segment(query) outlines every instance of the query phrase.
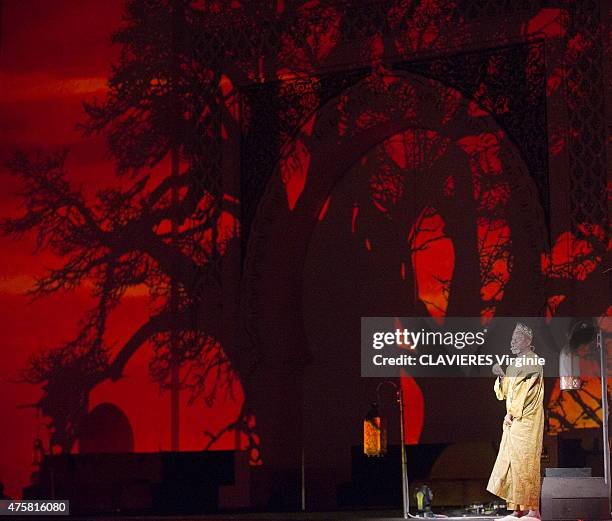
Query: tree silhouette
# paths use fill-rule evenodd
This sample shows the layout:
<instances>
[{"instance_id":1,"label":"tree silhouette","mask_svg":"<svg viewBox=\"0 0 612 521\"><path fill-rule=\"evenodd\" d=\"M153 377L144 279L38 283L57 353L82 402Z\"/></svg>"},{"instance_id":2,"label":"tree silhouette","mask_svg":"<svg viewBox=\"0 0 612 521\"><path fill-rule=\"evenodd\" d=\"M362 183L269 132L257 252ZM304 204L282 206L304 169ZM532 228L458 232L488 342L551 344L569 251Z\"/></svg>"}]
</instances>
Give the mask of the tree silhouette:
<instances>
[{"instance_id":1,"label":"tree silhouette","mask_svg":"<svg viewBox=\"0 0 612 521\"><path fill-rule=\"evenodd\" d=\"M52 443L69 452L78 434L78 426L87 410L89 392L104 379L118 380L131 357L144 343L152 345L151 373L155 381L165 383L176 360L187 368L183 385L193 393L191 399L204 398L209 404L221 388L230 393L236 375L220 343L220 298L219 260L237 238L236 208L231 198L222 199L218 151L221 133L235 123L221 85L221 71L213 65L196 60L190 52L204 13L184 1L134 1L126 2L125 26L113 35L113 42L121 45L121 54L109 80L109 93L104 100L83 103L88 119L80 125L85 135L105 133L121 182L115 187L100 190L92 201L70 185L65 167L68 151L28 156L17 151L7 164L9 172L23 181L24 214L2 221L1 233L17 238L34 231L37 250L48 249L63 261L62 267L51 270L37 282L30 295L39 297L91 283L96 306L84 316L76 338L33 357L22 376L26 382L43 385L44 395L36 405L51 419ZM116 353L105 343L107 320L130 288L145 286L156 311L134 331Z\"/></svg>"}]
</instances>

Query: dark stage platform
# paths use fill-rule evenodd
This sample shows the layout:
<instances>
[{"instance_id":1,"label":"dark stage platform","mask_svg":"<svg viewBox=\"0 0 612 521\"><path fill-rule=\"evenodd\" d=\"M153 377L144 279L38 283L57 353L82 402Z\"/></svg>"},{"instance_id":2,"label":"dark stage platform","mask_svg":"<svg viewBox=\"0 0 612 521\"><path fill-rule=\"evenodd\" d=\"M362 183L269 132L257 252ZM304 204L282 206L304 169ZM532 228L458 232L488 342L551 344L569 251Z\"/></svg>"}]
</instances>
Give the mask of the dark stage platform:
<instances>
[{"instance_id":1,"label":"dark stage platform","mask_svg":"<svg viewBox=\"0 0 612 521\"><path fill-rule=\"evenodd\" d=\"M343 511L341 512L284 513L264 513L228 514L189 516L132 516L78 517L70 516L70 520L89 521L116 521L120 520L131 521L145 520L150 521L158 520L163 521L267 521L350 521L354 520L373 521L404 521L400 511ZM437 515L436 519L444 519L448 521L460 520L467 521L490 521L494 519L499 519L503 516L474 516L452 517ZM421 518L414 519L434 519L433 518Z\"/></svg>"},{"instance_id":2,"label":"dark stage platform","mask_svg":"<svg viewBox=\"0 0 612 521\"><path fill-rule=\"evenodd\" d=\"M400 512L324 512L322 513L266 513L234 515L199 516L137 516L133 517L125 516L93 517L76 517L70 516L70 520L89 521L116 521L120 520L131 521L137 521L142 520L153 521L157 520L162 521L249 521L350 521L354 520L375 521L404 521ZM472 521L489 521L500 518L500 516L460 517L453 517L439 516L438 519ZM415 518L419 519L434 519L432 518Z\"/></svg>"}]
</instances>

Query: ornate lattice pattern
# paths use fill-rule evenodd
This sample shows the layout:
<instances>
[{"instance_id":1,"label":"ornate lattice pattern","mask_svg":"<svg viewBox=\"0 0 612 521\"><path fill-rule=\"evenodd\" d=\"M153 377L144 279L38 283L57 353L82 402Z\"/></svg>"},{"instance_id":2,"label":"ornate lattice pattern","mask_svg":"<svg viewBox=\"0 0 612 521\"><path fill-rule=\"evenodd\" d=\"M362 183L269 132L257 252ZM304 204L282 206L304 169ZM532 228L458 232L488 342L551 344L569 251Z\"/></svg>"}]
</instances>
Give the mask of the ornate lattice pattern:
<instances>
[{"instance_id":1,"label":"ornate lattice pattern","mask_svg":"<svg viewBox=\"0 0 612 521\"><path fill-rule=\"evenodd\" d=\"M568 10L571 20L568 41L580 34L586 41L585 50L577 62L567 68L567 83L576 87L567 91L570 103L569 119L569 149L572 222L576 225L582 222L601 222L606 218L605 193L605 133L603 107L602 45L599 30L599 3L595 0L580 0L575 2L534 0L513 1L481 0L463 0L456 3L450 17L453 23L468 23L483 19L519 17L526 20L541 8L557 7ZM511 105L507 111L499 111L495 116L517 145L526 162L535 181L548 221L549 191L546 133L546 92L543 42L533 42L499 49L484 50L398 66L440 79L472 98L482 83L497 97L506 95ZM271 169L278 157L281 144L272 138L257 137L257 131L282 132L281 125L296 122L279 120L288 104L277 100L279 84L253 84L244 90L246 103L252 107L251 123L256 125L245 130L242 155L249 163L242 172L243 202L243 240L247 240L249 226ZM236 33L223 31L222 43L246 61L258 54L269 57L280 50L283 29L291 28L298 29L297 10L276 23L271 16L264 20L257 31L248 23L238 25ZM373 34L390 34L399 28L390 27L388 11L402 2L348 3L340 5L342 20L338 41L348 42L369 37ZM503 80L488 85L489 78L482 76L486 61L494 58L503 55L510 66L502 71ZM332 74L320 77L320 81L338 84L338 77Z\"/></svg>"},{"instance_id":2,"label":"ornate lattice pattern","mask_svg":"<svg viewBox=\"0 0 612 521\"><path fill-rule=\"evenodd\" d=\"M491 113L518 148L537 187L540 201L549 225L550 217L550 205L548 163L548 149L546 133L546 75L544 59L544 44L541 40L527 43L463 53L426 61L401 63L394 67L436 79L460 91L468 99L476 100ZM496 69L496 75L487 74L487 69L493 65Z\"/></svg>"},{"instance_id":3,"label":"ornate lattice pattern","mask_svg":"<svg viewBox=\"0 0 612 521\"><path fill-rule=\"evenodd\" d=\"M355 69L347 72L328 74L316 79L296 80L289 82L273 82L250 86L243 90L243 101L248 108L249 114L243 125L243 135L241 151L241 193L243 193L241 219L243 227L242 241L245 247L248 240L249 232L259 202L263 194L267 183L278 160L283 144L282 136L291 136L306 119L310 113L364 77L370 69ZM301 98L307 96L309 92L316 92L316 106L297 102ZM277 94L282 85L285 89L283 97Z\"/></svg>"},{"instance_id":4,"label":"ornate lattice pattern","mask_svg":"<svg viewBox=\"0 0 612 521\"><path fill-rule=\"evenodd\" d=\"M567 70L568 97L570 128L569 153L572 224L575 228L582 223L602 224L607 218L606 195L606 163L603 71L602 67L603 53L600 26L599 3L594 0L582 0L570 3L571 23L568 39L580 42L585 51L577 54L577 60Z\"/></svg>"}]
</instances>

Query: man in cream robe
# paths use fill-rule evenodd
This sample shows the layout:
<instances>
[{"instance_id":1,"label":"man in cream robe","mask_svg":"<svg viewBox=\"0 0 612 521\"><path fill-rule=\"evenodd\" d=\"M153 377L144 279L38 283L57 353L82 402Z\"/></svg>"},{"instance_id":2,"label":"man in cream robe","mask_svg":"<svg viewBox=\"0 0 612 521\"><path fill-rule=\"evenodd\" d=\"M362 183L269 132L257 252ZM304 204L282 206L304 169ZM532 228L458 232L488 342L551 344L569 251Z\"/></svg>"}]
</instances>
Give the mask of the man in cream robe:
<instances>
[{"instance_id":1,"label":"man in cream robe","mask_svg":"<svg viewBox=\"0 0 612 521\"><path fill-rule=\"evenodd\" d=\"M540 460L542 448L544 421L543 399L544 393L542 366L535 364L524 364L520 368L510 364L505 375L497 364L492 370L498 377L493 388L497 398L506 401L506 414L503 424L500 448L487 488L492 493L506 500L509 509L514 513L506 517L511 520L522 516L526 521L531 518L540 519L539 509L540 489ZM533 361L537 356L533 351L531 343L533 336L531 329L518 323L512 338L511 347L513 354Z\"/></svg>"}]
</instances>

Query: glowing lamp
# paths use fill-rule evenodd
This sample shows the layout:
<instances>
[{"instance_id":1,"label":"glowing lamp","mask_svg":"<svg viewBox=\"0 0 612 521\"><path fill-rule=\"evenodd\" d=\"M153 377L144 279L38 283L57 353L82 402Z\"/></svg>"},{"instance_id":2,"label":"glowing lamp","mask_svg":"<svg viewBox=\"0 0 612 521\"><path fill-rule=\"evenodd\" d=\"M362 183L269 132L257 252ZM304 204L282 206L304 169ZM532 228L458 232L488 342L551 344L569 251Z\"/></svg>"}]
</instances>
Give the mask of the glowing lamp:
<instances>
[{"instance_id":1,"label":"glowing lamp","mask_svg":"<svg viewBox=\"0 0 612 521\"><path fill-rule=\"evenodd\" d=\"M568 335L568 342L562 349L559 356L560 372L560 390L562 391L582 389L582 381L580 373L580 358L578 352L588 346L596 338L596 331L592 320L577 320L571 326Z\"/></svg>"},{"instance_id":2,"label":"glowing lamp","mask_svg":"<svg viewBox=\"0 0 612 521\"><path fill-rule=\"evenodd\" d=\"M382 456L386 454L387 450L387 438L386 423L385 419L380 416L376 402L374 401L364 420L363 428L364 440L364 454L370 457L377 456Z\"/></svg>"}]
</instances>

